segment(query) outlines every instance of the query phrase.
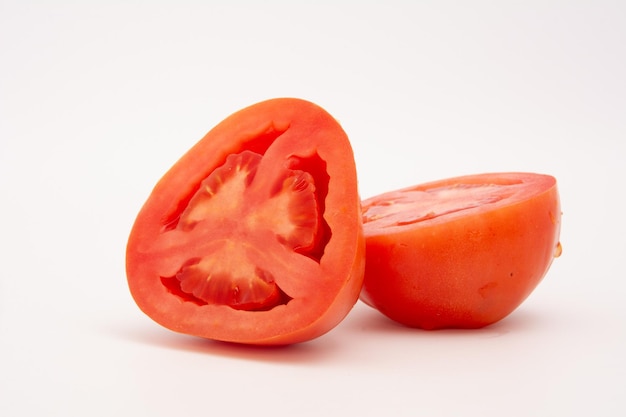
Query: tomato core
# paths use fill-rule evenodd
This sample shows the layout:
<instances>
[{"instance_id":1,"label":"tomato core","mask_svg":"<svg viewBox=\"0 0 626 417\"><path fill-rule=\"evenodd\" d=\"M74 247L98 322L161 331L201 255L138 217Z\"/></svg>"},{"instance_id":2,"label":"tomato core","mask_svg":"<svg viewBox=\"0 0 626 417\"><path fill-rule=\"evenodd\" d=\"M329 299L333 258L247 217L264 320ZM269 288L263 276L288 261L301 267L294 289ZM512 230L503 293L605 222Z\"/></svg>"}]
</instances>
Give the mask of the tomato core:
<instances>
[{"instance_id":1,"label":"tomato core","mask_svg":"<svg viewBox=\"0 0 626 417\"><path fill-rule=\"evenodd\" d=\"M321 243L322 221L314 175L299 168L296 160L281 169L275 182L254 181L263 155L247 150L227 157L225 162L206 177L185 206L179 208L180 213L176 220L165 225L163 235L176 231L185 233L191 241L207 247L207 253L200 257L188 259L173 276L162 277L162 282L173 293L198 304L220 304L243 310L266 310L288 302L291 298L278 287L272 273L259 267L253 259L264 256L264 248L255 247L250 241L254 235L272 233L275 240L291 250L304 255L315 252Z\"/></svg>"}]
</instances>

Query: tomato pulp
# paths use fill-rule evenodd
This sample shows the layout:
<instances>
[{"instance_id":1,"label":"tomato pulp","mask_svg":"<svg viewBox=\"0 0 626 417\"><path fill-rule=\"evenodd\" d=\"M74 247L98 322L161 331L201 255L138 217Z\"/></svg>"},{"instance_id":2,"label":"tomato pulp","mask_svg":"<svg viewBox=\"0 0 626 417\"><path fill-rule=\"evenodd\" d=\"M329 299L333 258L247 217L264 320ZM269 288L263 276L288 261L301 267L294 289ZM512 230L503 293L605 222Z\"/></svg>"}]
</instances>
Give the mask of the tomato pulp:
<instances>
[{"instance_id":1,"label":"tomato pulp","mask_svg":"<svg viewBox=\"0 0 626 417\"><path fill-rule=\"evenodd\" d=\"M375 196L363 201L363 217L366 242L366 269L361 299L390 318L408 326L426 329L451 328L479 328L493 323L505 317L520 305L540 282L561 250L559 239L561 216L556 180L552 176L529 173L494 173L459 177L433 182Z\"/></svg>"},{"instance_id":2,"label":"tomato pulp","mask_svg":"<svg viewBox=\"0 0 626 417\"><path fill-rule=\"evenodd\" d=\"M362 283L364 266L364 243L354 158L347 136L331 115L313 103L298 99L282 98L261 102L234 113L216 126L178 161L159 181L137 216L127 243L126 269L130 292L141 310L158 323L174 331L221 341L266 345L302 342L325 334L345 317L357 300Z\"/></svg>"}]
</instances>

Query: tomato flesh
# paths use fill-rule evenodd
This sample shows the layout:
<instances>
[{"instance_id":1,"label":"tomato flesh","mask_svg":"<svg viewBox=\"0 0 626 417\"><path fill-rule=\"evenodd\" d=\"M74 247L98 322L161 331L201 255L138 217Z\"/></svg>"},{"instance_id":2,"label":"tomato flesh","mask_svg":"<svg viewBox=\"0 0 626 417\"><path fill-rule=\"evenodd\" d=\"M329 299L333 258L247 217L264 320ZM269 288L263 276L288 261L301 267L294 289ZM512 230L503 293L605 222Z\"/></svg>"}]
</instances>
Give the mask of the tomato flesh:
<instances>
[{"instance_id":1,"label":"tomato flesh","mask_svg":"<svg viewBox=\"0 0 626 417\"><path fill-rule=\"evenodd\" d=\"M213 129L171 168L156 186L137 218L127 246L127 274L131 293L142 310L159 323L173 330L218 340L259 344L285 344L308 340L327 332L343 318L358 299L364 268L364 245L353 155L346 135L334 119L315 104L296 99L275 99L253 105L234 114Z\"/></svg>"},{"instance_id":2,"label":"tomato flesh","mask_svg":"<svg viewBox=\"0 0 626 417\"><path fill-rule=\"evenodd\" d=\"M367 206L363 218L364 222L368 223L377 222L371 226L381 228L395 226L404 226L461 211L497 202L505 198L507 193L505 186L493 184L455 184L455 185L423 190L410 190L387 194L384 201L374 202Z\"/></svg>"},{"instance_id":3,"label":"tomato flesh","mask_svg":"<svg viewBox=\"0 0 626 417\"><path fill-rule=\"evenodd\" d=\"M504 318L520 305L544 277L554 257L560 255L560 206L555 179L549 176L527 173L494 173L453 178L425 184L375 196L363 202L363 217L366 240L366 270L361 299L387 316L405 325L427 329L448 328L474 328L486 326Z\"/></svg>"},{"instance_id":4,"label":"tomato flesh","mask_svg":"<svg viewBox=\"0 0 626 417\"><path fill-rule=\"evenodd\" d=\"M300 170L285 169L276 184L269 187L262 181L258 187L255 183L255 174L262 156L249 150L229 155L224 164L215 170L204 180L181 214L175 228L192 235L192 240L214 242L205 256L184 262L175 276L181 291L189 297L195 297L199 303L223 304L237 309L258 310L271 308L290 299L277 285L271 272L260 268L248 257L248 252L256 249L246 244L250 235L261 229L271 230L278 241L292 249L305 252L315 246L320 218L316 200L314 180L311 174ZM177 282L171 281L168 285L173 286ZM256 193L263 193L262 200Z\"/></svg>"}]
</instances>

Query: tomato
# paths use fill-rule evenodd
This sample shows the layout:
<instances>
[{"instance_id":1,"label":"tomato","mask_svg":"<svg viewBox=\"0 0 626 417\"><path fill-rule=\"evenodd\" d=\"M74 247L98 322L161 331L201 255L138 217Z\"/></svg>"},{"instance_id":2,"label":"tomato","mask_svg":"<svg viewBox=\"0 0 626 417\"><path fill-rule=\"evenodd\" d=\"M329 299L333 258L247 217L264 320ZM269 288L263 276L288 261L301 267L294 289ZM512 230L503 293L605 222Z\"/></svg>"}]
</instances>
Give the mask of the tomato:
<instances>
[{"instance_id":1,"label":"tomato","mask_svg":"<svg viewBox=\"0 0 626 417\"><path fill-rule=\"evenodd\" d=\"M561 247L559 241L561 214L556 181L552 176L530 173L493 173L446 179L387 193L363 201L363 217L366 242L366 269L361 299L393 320L408 326L426 329L455 328L479 328L501 320L519 306L535 288L547 272L554 257L560 255Z\"/></svg>"},{"instance_id":2,"label":"tomato","mask_svg":"<svg viewBox=\"0 0 626 417\"><path fill-rule=\"evenodd\" d=\"M266 345L280 345L306 341L326 333L344 318L357 301L363 279L365 246L353 153L346 134L332 116L315 104L298 99L280 98L258 103L233 114L213 128L170 169L157 184L137 216L128 240L126 258L127 279L132 296L141 310L159 324L174 331L221 341Z\"/></svg>"}]
</instances>

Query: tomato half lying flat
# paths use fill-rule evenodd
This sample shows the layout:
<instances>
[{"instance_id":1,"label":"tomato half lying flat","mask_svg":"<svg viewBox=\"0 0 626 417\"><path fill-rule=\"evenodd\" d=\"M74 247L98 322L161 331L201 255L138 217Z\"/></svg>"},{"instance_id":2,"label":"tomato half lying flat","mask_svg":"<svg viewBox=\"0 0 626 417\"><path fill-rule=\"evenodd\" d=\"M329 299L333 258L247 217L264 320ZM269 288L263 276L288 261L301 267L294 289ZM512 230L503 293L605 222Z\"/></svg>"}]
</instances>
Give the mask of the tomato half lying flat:
<instances>
[{"instance_id":1,"label":"tomato half lying flat","mask_svg":"<svg viewBox=\"0 0 626 417\"><path fill-rule=\"evenodd\" d=\"M217 340L253 344L287 344L305 341L326 333L341 321L357 301L363 278L364 244L355 166L351 147L342 128L326 111L308 101L284 98L261 102L233 114L215 127L171 168L158 183L138 215L128 240L126 265L129 288L138 306L152 319L171 330Z\"/></svg>"},{"instance_id":2,"label":"tomato half lying flat","mask_svg":"<svg viewBox=\"0 0 626 417\"><path fill-rule=\"evenodd\" d=\"M493 323L508 315L522 303L544 277L554 257L560 255L559 239L561 216L556 180L551 176L528 173L495 173L446 179L372 197L363 202L363 217L366 240L366 270L361 299L390 318L408 326L426 329L451 328L479 328Z\"/></svg>"}]
</instances>

